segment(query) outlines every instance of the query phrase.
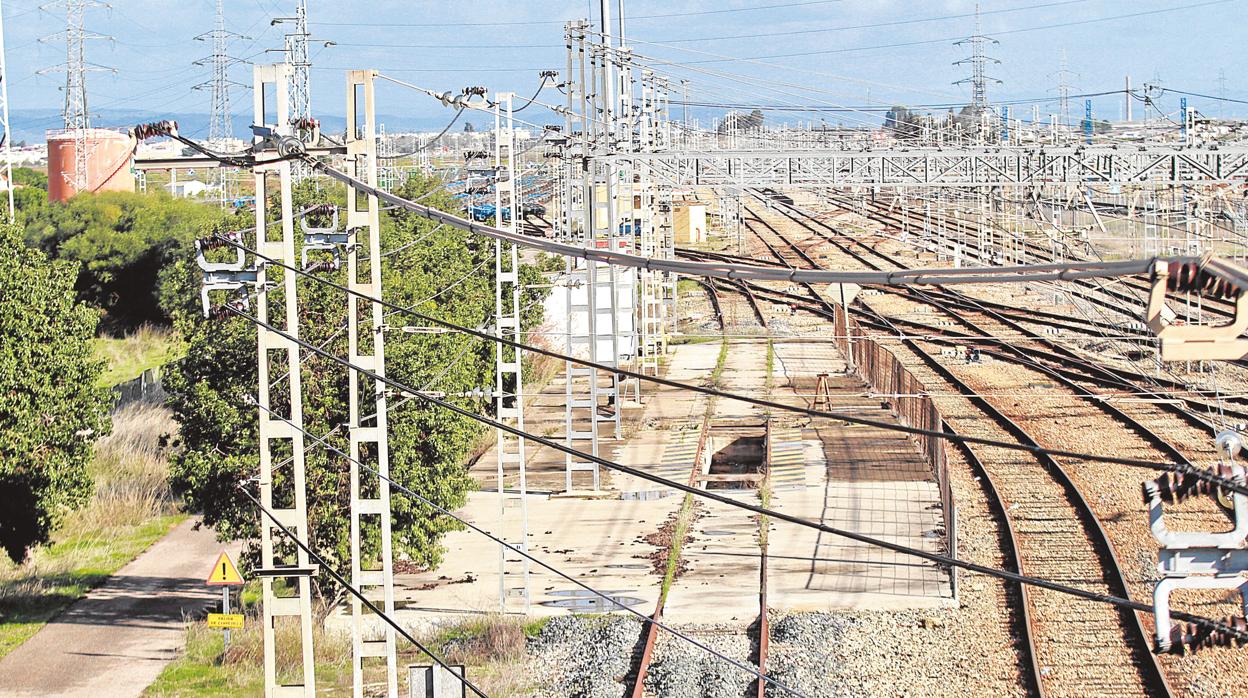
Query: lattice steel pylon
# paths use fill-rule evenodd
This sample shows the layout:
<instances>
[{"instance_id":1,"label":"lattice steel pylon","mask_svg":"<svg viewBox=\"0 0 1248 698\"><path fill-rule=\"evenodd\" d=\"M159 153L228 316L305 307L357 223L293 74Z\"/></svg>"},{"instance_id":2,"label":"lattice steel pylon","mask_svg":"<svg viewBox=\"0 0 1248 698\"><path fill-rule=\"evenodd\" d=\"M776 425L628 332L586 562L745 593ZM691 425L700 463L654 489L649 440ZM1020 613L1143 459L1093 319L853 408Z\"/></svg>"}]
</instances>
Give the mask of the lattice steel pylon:
<instances>
[{"instance_id":1,"label":"lattice steel pylon","mask_svg":"<svg viewBox=\"0 0 1248 698\"><path fill-rule=\"evenodd\" d=\"M5 53L3 15L3 3L0 1L0 121L0 126L3 130L3 162L1 163L3 183L7 197L7 219L10 224L14 223L15 217L14 189L12 175L11 128L10 130L9 111L7 65Z\"/></svg>"},{"instance_id":2,"label":"lattice steel pylon","mask_svg":"<svg viewBox=\"0 0 1248 698\"><path fill-rule=\"evenodd\" d=\"M361 591L380 589L383 611L392 617L395 611L391 514L386 386L353 368L349 372L349 407L351 522L351 584ZM365 207L360 205L361 192L347 187L347 287L362 296L383 298L380 211L378 198L368 194ZM377 148L374 85L376 70L347 72L347 160L352 171L363 176L369 186L377 187ZM387 697L398 698L398 687L395 631L388 623L379 629L382 639L375 639L376 631L368 627L368 618L376 619L356 597L352 597L353 696L364 696L363 679L365 658L383 658L386 666ZM348 296L348 336L350 363L381 376L385 376L384 308L379 302L368 302L369 312L362 318L360 312L360 296ZM379 556L365 560L364 547L374 531L380 543ZM381 477L375 477L359 465L372 461ZM362 271L359 251L367 247L367 268Z\"/></svg>"},{"instance_id":3,"label":"lattice steel pylon","mask_svg":"<svg viewBox=\"0 0 1248 698\"><path fill-rule=\"evenodd\" d=\"M528 535L526 454L524 438L496 429L496 444L499 517L499 536L508 543L499 547L499 608L502 613L508 611L509 599L521 598L524 612L529 612L529 564L527 556L510 559L513 549L526 552ZM494 165L496 226L513 233L517 232L521 214L517 175L512 93L499 93L495 95ZM495 336L518 342L523 341L520 302L521 294L519 253L516 244L495 241ZM524 431L523 355L520 349L495 342L495 391L496 420ZM514 470L517 477L515 496L508 492L505 481ZM519 565L518 582L513 581L517 575L508 570L513 565ZM516 516L508 515L513 508Z\"/></svg>"},{"instance_id":4,"label":"lattice steel pylon","mask_svg":"<svg viewBox=\"0 0 1248 698\"><path fill-rule=\"evenodd\" d=\"M212 42L212 54L193 63L199 66L209 65L212 71L212 78L193 87L198 90L209 90L211 94L210 120L208 138L211 143L218 144L233 137L230 95L231 87L247 87L229 78L229 68L239 60L229 55L229 42L234 39L244 39L248 37L226 30L223 6L223 0L217 0L215 17L213 30L196 36L196 40Z\"/></svg>"},{"instance_id":5,"label":"lattice steel pylon","mask_svg":"<svg viewBox=\"0 0 1248 698\"><path fill-rule=\"evenodd\" d=\"M985 47L989 44L998 44L997 40L982 34L979 6L977 3L975 14L975 27L973 35L958 41L954 45L970 45L972 55L967 58L955 61L954 65L970 64L972 69L972 76L954 82L953 85L970 83L972 87L972 97L971 104L972 110L977 117L988 108L987 93L987 82L994 82L1000 85L1000 80L991 77L986 74L986 65L990 63L999 64L999 60L986 55Z\"/></svg>"},{"instance_id":6,"label":"lattice steel pylon","mask_svg":"<svg viewBox=\"0 0 1248 698\"><path fill-rule=\"evenodd\" d=\"M308 46L310 36L307 26L307 0L298 0L294 19L295 29L286 36L287 59L292 68L290 82L290 118L298 120L312 119L310 80L311 65Z\"/></svg>"},{"instance_id":7,"label":"lattice steel pylon","mask_svg":"<svg viewBox=\"0 0 1248 698\"><path fill-rule=\"evenodd\" d=\"M85 10L91 7L109 7L106 3L95 0L55 0L41 7L46 8L64 5L66 12L66 27L65 31L42 37L41 42L63 37L66 43L66 63L39 71L39 73L62 72L66 73L65 100L63 110L64 128L74 134L75 158L73 171L65 173L67 180L76 192L90 189L88 165L92 149L87 133L91 125L87 102L86 73L91 72L117 72L112 68L89 63L85 57L85 41L89 39L112 39L112 37L85 31Z\"/></svg>"},{"instance_id":8,"label":"lattice steel pylon","mask_svg":"<svg viewBox=\"0 0 1248 698\"><path fill-rule=\"evenodd\" d=\"M211 79L192 87L197 90L209 90L211 97L210 118L208 138L218 149L223 148L226 140L233 138L230 92L231 87L247 87L229 78L229 68L239 60L228 55L229 43L234 38L243 39L247 38L226 29L223 5L223 0L217 0L213 30L196 36L196 40L212 42L212 54L193 63L199 66L210 65L212 73ZM230 193L231 171L224 167L219 167L215 169L220 203L223 207L232 198Z\"/></svg>"},{"instance_id":9,"label":"lattice steel pylon","mask_svg":"<svg viewBox=\"0 0 1248 698\"><path fill-rule=\"evenodd\" d=\"M1057 90L1059 101L1059 120L1062 126L1070 127L1070 117L1069 102L1072 89L1071 78L1078 76L1068 68L1066 49L1062 48L1060 55L1059 69L1049 77L1058 80Z\"/></svg>"},{"instance_id":10,"label":"lattice steel pylon","mask_svg":"<svg viewBox=\"0 0 1248 698\"><path fill-rule=\"evenodd\" d=\"M302 403L300 347L279 333L299 337L299 315L296 275L283 269L279 295L283 304L275 320L270 321L270 287L265 266L258 272L257 316L262 323L273 322L279 332L257 327L258 345L260 503L298 539L309 540ZM311 578L316 572L304 550L290 547L268 519L260 519L261 567L257 571L262 587L265 696L315 696ZM254 138L257 162L254 169L256 204L256 250L291 267L301 263L295 249L290 161L280 158L275 148L263 149L264 140ZM253 71L253 123L269 127L280 136L292 133L286 115L288 65L255 65ZM277 623L297 617L302 671L300 684L280 684L277 673ZM279 181L280 239L271 239L268 208L269 176L275 174ZM286 396L273 396L270 375L286 372ZM292 593L276 594L275 583L284 579ZM266 88L272 88L277 104L265 104ZM288 421L275 416L283 406L289 406ZM275 454L284 462L280 470L274 467Z\"/></svg>"}]
</instances>

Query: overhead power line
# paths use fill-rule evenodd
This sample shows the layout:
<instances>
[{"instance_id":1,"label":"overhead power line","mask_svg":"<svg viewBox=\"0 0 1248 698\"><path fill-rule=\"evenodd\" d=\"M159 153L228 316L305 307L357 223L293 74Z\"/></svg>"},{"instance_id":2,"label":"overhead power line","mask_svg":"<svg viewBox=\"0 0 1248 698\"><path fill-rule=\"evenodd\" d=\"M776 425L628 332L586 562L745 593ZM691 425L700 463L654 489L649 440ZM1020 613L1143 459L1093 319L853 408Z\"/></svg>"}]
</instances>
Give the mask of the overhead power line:
<instances>
[{"instance_id":1,"label":"overhead power line","mask_svg":"<svg viewBox=\"0 0 1248 698\"><path fill-rule=\"evenodd\" d=\"M304 541L300 539L284 525L278 517L240 484L238 490L258 508L284 536L301 549L337 582L355 596L370 610L416 647L453 675L465 686L482 698L489 698L486 694L465 676L454 670L451 665L439 657L370 600L360 591L349 583L335 568Z\"/></svg>"},{"instance_id":2,"label":"overhead power line","mask_svg":"<svg viewBox=\"0 0 1248 698\"><path fill-rule=\"evenodd\" d=\"M1154 606L1125 598L1084 590L1059 583L919 549L813 521L675 481L594 455L581 452L557 442L476 413L444 400L416 390L393 378L376 373L294 336L231 305L224 308L230 313L240 317L330 361L398 390L415 395L419 399L480 423L561 452L591 461L603 467L760 516L796 525L947 566L968 570L1021 584L1027 584L1091 601L1106 603L1134 611L1154 613ZM1225 633L1229 636L1248 642L1248 632L1221 622L1193 614L1172 612L1172 617Z\"/></svg>"},{"instance_id":3,"label":"overhead power line","mask_svg":"<svg viewBox=\"0 0 1248 698\"><path fill-rule=\"evenodd\" d=\"M621 375L668 387L700 393L719 398L736 400L767 409L791 412L813 417L836 419L851 423L922 436L934 437L956 442L989 446L1041 455L1115 464L1161 471L1175 471L1189 473L1195 477L1208 480L1230 491L1248 495L1248 485L1222 478L1187 463L1168 463L1116 456L1106 456L1033 446L916 427L878 420L796 406L676 381L570 356L453 323L353 290L346 286L270 257L227 237L217 236L224 242L277 266L358 298L380 304L390 310L485 340L501 343L514 348L555 358L598 370L615 372Z\"/></svg>"},{"instance_id":4,"label":"overhead power line","mask_svg":"<svg viewBox=\"0 0 1248 698\"><path fill-rule=\"evenodd\" d=\"M802 270L729 263L695 262L651 258L608 250L586 248L512 232L459 217L428 206L417 204L363 182L320 161L307 158L312 167L358 190L428 218L495 239L529 248L565 256L629 267L716 278L818 283L854 283L866 285L941 285L964 283L1049 281L1089 278L1112 278L1150 273L1157 260L1149 259L1114 262L1078 262L1035 265L948 269L876 271Z\"/></svg>"},{"instance_id":5,"label":"overhead power line","mask_svg":"<svg viewBox=\"0 0 1248 698\"><path fill-rule=\"evenodd\" d=\"M804 695L751 667L731 658L660 621L621 603L610 595L588 585L528 552L524 547L510 544L453 512L422 496L394 479L327 442L328 435L320 438L269 408L258 404L269 415L287 424L312 439L315 444L321 444L325 449L335 453L389 483L394 489L443 515L453 519L473 531L531 561L554 574L576 585L609 603L611 607L631 613L644 621L654 625L765 682L774 684L778 688L797 696Z\"/></svg>"}]
</instances>

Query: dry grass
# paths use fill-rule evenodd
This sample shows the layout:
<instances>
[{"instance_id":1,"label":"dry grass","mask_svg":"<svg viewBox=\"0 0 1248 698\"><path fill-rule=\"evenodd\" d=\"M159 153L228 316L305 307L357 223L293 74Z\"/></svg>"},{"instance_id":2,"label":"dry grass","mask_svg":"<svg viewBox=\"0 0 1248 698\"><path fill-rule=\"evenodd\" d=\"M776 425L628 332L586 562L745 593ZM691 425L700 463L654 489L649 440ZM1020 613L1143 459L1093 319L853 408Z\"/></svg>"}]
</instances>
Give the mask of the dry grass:
<instances>
[{"instance_id":1,"label":"dry grass","mask_svg":"<svg viewBox=\"0 0 1248 698\"><path fill-rule=\"evenodd\" d=\"M152 517L175 513L175 501L168 482L168 464L165 449L161 445L162 437L176 432L177 426L170 411L162 406L135 405L122 409L113 415L113 432L96 443L93 473L96 490L91 505L74 516L79 527L105 529L136 525Z\"/></svg>"},{"instance_id":2,"label":"dry grass","mask_svg":"<svg viewBox=\"0 0 1248 698\"><path fill-rule=\"evenodd\" d=\"M112 434L97 442L91 470L96 489L88 506L67 516L54 534L52 544L35 549L21 566L0 560L0 657L21 643L61 611L168 532L181 519L167 483L168 464L159 439L176 428L167 409L150 406L134 406L115 413Z\"/></svg>"},{"instance_id":3,"label":"dry grass","mask_svg":"<svg viewBox=\"0 0 1248 698\"><path fill-rule=\"evenodd\" d=\"M229 650L223 650L222 631L208 629L202 621L188 624L187 646L183 656L168 666L143 695L152 698L182 698L225 695L259 695L263 689L263 641L257 607L248 608L247 627L234 633ZM496 615L486 615L442 626L424 633L420 640L443 660L468 667L468 678L492 698L534 696L531 677L524 667L526 639L538 633L543 623ZM326 632L318 625L313 634L318 692L334 695L349 694L351 683L351 643L347 635ZM297 629L292 626L277 629L278 675L286 681L297 681L301 669ZM431 659L400 639L398 659L400 695L407 695L407 665L432 663ZM380 663L365 667L365 686L384 687L385 673Z\"/></svg>"},{"instance_id":4,"label":"dry grass","mask_svg":"<svg viewBox=\"0 0 1248 698\"><path fill-rule=\"evenodd\" d=\"M145 691L144 696L165 698L174 697L236 695L259 695L263 693L263 643L262 622L253 609L248 613L245 629L233 631L229 649L224 648L222 631L209 629L203 622L188 622L186 649L181 657L166 667L156 681ZM336 695L349 694L351 678L351 639L344 634L327 632L314 624L313 639L318 689ZM302 646L297 623L278 625L276 632L278 681L286 683L300 682L302 673Z\"/></svg>"}]
</instances>

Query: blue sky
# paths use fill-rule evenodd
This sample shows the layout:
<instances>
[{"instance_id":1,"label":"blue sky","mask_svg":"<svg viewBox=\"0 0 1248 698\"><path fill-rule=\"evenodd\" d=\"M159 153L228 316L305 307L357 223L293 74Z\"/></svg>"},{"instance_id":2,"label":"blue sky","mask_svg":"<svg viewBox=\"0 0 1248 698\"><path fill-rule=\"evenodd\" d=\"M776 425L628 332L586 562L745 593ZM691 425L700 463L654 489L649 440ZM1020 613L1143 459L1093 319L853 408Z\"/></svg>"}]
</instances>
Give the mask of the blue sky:
<instances>
[{"instance_id":1,"label":"blue sky","mask_svg":"<svg viewBox=\"0 0 1248 698\"><path fill-rule=\"evenodd\" d=\"M841 105L962 102L969 97L969 87L952 85L968 68L950 65L967 53L951 40L971 33L973 20L973 0L844 0L824 3L795 0L628 0L628 30L638 54L673 63L817 52L821 54L675 66L663 64L660 69L691 81L691 101ZM982 0L983 32L1000 38L990 53L1002 62L989 71L1004 82L990 89L990 98L1011 99L1053 97L1060 50L1065 49L1076 93L1117 90L1128 73L1137 85L1157 76L1166 87L1217 95L1219 69L1226 74L1226 96L1244 99L1246 0ZM342 69L366 66L431 88L456 90L470 84L529 95L538 82L537 70L563 67L562 21L586 15L590 2L561 0L351 1L308 0L314 38L337 42L329 48L314 43L314 112L342 114ZM89 103L96 108L152 109L161 112L207 112L208 92L190 89L209 75L191 61L210 52L210 45L192 38L211 28L214 3L208 0L115 0L113 7L88 10L87 28L116 40L89 42L87 59L118 71L89 75ZM64 61L64 44L37 40L63 28L63 15L38 10L38 0L9 0L4 6L12 108L59 108L63 75L36 76L36 70ZM256 61L279 59L263 49L280 47L282 27L270 27L269 18L292 14L292 0L226 0L227 27L250 38L234 43L233 54ZM379 111L437 119L447 112L434 101L387 84L381 88ZM1099 116L1119 118L1121 99L1100 98L1095 105ZM1218 104L1193 98L1192 105L1216 116ZM851 123L867 117L853 112L826 119ZM233 96L238 114L250 104L246 92ZM1223 114L1248 114L1248 105L1225 105ZM249 83L249 70L241 65L234 68L234 79ZM1164 12L1104 21L1091 20L1160 10ZM1178 96L1165 95L1164 108L1177 110ZM785 33L789 35L707 40L718 37ZM682 17L662 16L681 12L705 13ZM555 102L560 96L552 90L544 98ZM803 112L792 118L820 118Z\"/></svg>"}]
</instances>

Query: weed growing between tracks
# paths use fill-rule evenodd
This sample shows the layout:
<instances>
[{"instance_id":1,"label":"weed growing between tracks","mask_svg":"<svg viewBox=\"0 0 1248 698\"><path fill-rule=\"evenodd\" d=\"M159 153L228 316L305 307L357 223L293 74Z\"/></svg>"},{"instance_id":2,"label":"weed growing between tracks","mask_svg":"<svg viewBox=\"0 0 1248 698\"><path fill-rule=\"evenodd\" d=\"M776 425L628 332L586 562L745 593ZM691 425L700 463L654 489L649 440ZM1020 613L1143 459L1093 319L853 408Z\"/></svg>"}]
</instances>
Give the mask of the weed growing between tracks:
<instances>
[{"instance_id":1,"label":"weed growing between tracks","mask_svg":"<svg viewBox=\"0 0 1248 698\"><path fill-rule=\"evenodd\" d=\"M150 406L137 406L124 409L113 416L113 433L97 442L91 471L96 490L88 506L69 515L53 537L53 544L34 550L21 566L0 561L0 658L17 647L68 606L169 532L185 516L178 514L167 483L166 449L159 444L162 436L176 429L167 409Z\"/></svg>"}]
</instances>

